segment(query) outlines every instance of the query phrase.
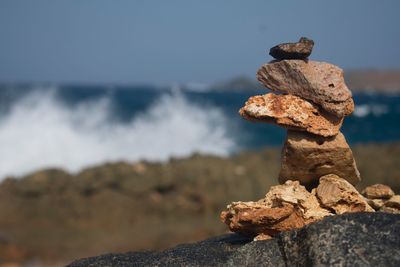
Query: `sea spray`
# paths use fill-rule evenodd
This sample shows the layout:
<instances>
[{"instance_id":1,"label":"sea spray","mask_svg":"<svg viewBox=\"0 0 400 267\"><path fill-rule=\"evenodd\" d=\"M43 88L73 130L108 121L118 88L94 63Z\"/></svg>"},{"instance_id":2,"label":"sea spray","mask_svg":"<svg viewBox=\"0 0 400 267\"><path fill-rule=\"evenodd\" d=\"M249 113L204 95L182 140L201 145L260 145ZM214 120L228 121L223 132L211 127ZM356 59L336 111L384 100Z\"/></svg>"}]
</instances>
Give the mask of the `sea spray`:
<instances>
[{"instance_id":1,"label":"sea spray","mask_svg":"<svg viewBox=\"0 0 400 267\"><path fill-rule=\"evenodd\" d=\"M7 115L0 118L0 177L3 178L7 175L21 175L42 168L57 167L65 169L71 172L76 172L85 166L111 161L127 160L134 161L143 159L152 160L167 160L170 156L183 157L195 152L219 155L226 155L234 149L235 143L227 134L226 124L227 120L219 109L211 106L203 107L189 102L179 91L167 92L162 93L147 109L140 112L127 122L123 122L112 119L112 108L114 104L111 97L105 96L81 102L73 107L66 105L56 97L57 88L46 90L35 90L17 101L12 105Z\"/></svg>"}]
</instances>

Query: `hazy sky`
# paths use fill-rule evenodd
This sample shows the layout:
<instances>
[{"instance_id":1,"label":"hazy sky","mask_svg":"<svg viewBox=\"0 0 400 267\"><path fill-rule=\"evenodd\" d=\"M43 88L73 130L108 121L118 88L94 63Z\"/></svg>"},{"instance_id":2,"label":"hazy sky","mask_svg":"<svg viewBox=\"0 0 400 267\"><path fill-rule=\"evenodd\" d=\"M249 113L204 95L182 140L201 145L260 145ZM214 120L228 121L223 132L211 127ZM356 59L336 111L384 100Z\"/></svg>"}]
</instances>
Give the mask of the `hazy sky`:
<instances>
[{"instance_id":1,"label":"hazy sky","mask_svg":"<svg viewBox=\"0 0 400 267\"><path fill-rule=\"evenodd\" d=\"M210 83L227 79L242 74L254 77L258 66L271 59L266 51L275 44L287 41L296 41L301 35L315 39L316 44L311 58L335 63L346 69L355 68L400 68L400 0L386 1L325 1L321 0L305 1L285 1L203 0L199 1L185 0L141 0L63 0L0 0L0 81L32 81L118 83L148 83L193 82Z\"/></svg>"}]
</instances>

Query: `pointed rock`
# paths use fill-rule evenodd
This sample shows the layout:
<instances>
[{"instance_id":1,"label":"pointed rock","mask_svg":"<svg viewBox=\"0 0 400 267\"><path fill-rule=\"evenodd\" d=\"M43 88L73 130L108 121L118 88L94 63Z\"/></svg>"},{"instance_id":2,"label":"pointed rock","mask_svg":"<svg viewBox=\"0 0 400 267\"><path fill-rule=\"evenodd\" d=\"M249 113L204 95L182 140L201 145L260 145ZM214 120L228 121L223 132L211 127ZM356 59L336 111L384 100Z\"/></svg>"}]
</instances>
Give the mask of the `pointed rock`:
<instances>
[{"instance_id":1,"label":"pointed rock","mask_svg":"<svg viewBox=\"0 0 400 267\"><path fill-rule=\"evenodd\" d=\"M305 131L326 137L337 135L342 124L343 120L336 117L325 111L313 103L293 95L276 95L271 93L260 96L252 96L239 111L240 115L246 119L254 121L258 121L276 124L291 129Z\"/></svg>"},{"instance_id":2,"label":"pointed rock","mask_svg":"<svg viewBox=\"0 0 400 267\"><path fill-rule=\"evenodd\" d=\"M372 212L375 210L368 205L368 204L361 194L346 180L338 176L333 174L329 174L324 176L319 179L319 184L316 190L316 194L322 206L329 209L334 210L336 214L341 214L351 212Z\"/></svg>"},{"instance_id":3,"label":"pointed rock","mask_svg":"<svg viewBox=\"0 0 400 267\"><path fill-rule=\"evenodd\" d=\"M327 174L334 174L343 177L353 185L357 184L361 179L352 152L345 139L341 131L335 137L325 138L302 132L288 130L287 137L282 152L282 157L281 170L279 176L280 184L288 180L296 180L305 185L317 183L320 177Z\"/></svg>"},{"instance_id":4,"label":"pointed rock","mask_svg":"<svg viewBox=\"0 0 400 267\"><path fill-rule=\"evenodd\" d=\"M221 220L229 226L230 230L236 232L252 236L266 235L271 236L278 232L285 231L297 228L300 228L309 223L320 220L326 216L333 215L327 210L321 208L317 199L314 195L308 192L304 187L300 185L298 181L288 181L283 185L273 186L264 199L254 202L234 202L227 207L227 210L221 213Z\"/></svg>"},{"instance_id":5,"label":"pointed rock","mask_svg":"<svg viewBox=\"0 0 400 267\"><path fill-rule=\"evenodd\" d=\"M280 60L287 59L303 59L303 60L308 58L312 52L313 47L314 45L314 41L310 39L303 37L301 37L299 41L295 43L285 43L277 45L271 48L269 54L276 59Z\"/></svg>"},{"instance_id":6,"label":"pointed rock","mask_svg":"<svg viewBox=\"0 0 400 267\"><path fill-rule=\"evenodd\" d=\"M345 83L342 69L334 65L324 62L310 61L306 62L302 60L281 60L283 61L272 62L264 65L257 71L257 79L266 87L274 91L278 91L295 95L311 101L319 105L327 111L333 114L339 118L352 113L354 109L354 103L352 99L352 95Z\"/></svg>"}]
</instances>

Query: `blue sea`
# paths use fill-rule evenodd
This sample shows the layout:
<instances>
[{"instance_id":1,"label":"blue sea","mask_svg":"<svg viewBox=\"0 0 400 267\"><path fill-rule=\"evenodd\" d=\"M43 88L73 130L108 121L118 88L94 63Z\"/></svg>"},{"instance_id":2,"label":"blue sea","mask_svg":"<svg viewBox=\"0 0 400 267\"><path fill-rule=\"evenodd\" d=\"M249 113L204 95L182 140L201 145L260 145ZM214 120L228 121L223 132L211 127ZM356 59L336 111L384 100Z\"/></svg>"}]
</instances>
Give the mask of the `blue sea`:
<instances>
[{"instance_id":1,"label":"blue sea","mask_svg":"<svg viewBox=\"0 0 400 267\"><path fill-rule=\"evenodd\" d=\"M172 157L183 157L196 153L226 156L243 150L258 149L268 146L281 146L284 139L285 131L279 127L261 123L252 123L241 118L238 114L238 110L250 96L265 93L265 91L206 91L186 90L175 86L163 89L146 86L108 86L0 85L0 179L8 175L22 175L39 169L56 167L65 169L71 172L77 172L85 167L107 162L148 160L153 161L165 161ZM354 93L356 107L355 112L345 120L342 130L350 144L363 143L400 141L400 94Z\"/></svg>"}]
</instances>

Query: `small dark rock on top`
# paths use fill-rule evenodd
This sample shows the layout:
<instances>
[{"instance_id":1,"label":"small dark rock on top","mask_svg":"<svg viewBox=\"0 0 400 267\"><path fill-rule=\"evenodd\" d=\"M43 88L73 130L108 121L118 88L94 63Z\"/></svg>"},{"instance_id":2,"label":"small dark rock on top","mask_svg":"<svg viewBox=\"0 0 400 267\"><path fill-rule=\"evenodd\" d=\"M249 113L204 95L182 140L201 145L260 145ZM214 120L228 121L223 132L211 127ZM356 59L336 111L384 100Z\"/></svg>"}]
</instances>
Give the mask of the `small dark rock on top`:
<instances>
[{"instance_id":1,"label":"small dark rock on top","mask_svg":"<svg viewBox=\"0 0 400 267\"><path fill-rule=\"evenodd\" d=\"M278 60L289 59L307 59L310 55L312 51L314 45L314 41L305 37L301 37L299 41L295 43L286 43L280 44L271 48L269 54L273 57Z\"/></svg>"}]
</instances>

